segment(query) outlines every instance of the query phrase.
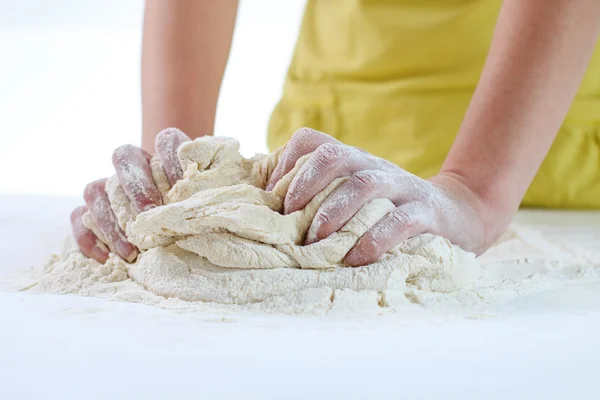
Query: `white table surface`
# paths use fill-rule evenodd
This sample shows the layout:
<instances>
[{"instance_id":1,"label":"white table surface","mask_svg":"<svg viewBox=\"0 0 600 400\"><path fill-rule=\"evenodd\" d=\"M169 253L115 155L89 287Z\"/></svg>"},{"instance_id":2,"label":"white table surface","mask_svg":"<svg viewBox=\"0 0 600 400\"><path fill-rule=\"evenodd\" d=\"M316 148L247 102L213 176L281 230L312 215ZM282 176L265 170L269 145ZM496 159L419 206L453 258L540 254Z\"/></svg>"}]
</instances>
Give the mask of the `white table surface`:
<instances>
[{"instance_id":1,"label":"white table surface","mask_svg":"<svg viewBox=\"0 0 600 400\"><path fill-rule=\"evenodd\" d=\"M140 305L73 296L45 295L0 291L0 399L291 399L356 399L360 398L453 399L600 399L600 304L597 309L481 319L434 318L426 319L379 318L334 320L325 318L240 315L234 318L221 318L217 315L187 314ZM59 251L68 229L68 213L80 201L72 198L55 198L0 196L0 275L42 262L48 254ZM593 213L534 213L520 214L519 219L548 226L556 231L586 237L591 243L600 237L600 215Z\"/></svg>"}]
</instances>

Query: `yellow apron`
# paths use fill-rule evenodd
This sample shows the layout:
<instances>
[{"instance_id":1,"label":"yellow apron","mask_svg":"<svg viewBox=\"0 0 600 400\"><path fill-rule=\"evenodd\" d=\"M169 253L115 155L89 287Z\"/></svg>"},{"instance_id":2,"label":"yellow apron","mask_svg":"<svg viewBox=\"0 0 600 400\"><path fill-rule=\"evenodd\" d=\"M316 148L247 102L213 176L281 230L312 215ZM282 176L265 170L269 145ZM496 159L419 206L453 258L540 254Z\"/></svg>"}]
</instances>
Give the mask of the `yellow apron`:
<instances>
[{"instance_id":1,"label":"yellow apron","mask_svg":"<svg viewBox=\"0 0 600 400\"><path fill-rule=\"evenodd\" d=\"M481 73L501 3L497 0L308 0L295 52L287 75L282 98L274 110L269 126L268 142L271 149L282 146L298 128L308 126L332 135L347 144L360 147L376 155L387 159L424 179L438 172L452 144ZM583 82L553 146L524 198L523 205L547 207L600 208L600 49L596 49Z\"/></svg>"}]
</instances>

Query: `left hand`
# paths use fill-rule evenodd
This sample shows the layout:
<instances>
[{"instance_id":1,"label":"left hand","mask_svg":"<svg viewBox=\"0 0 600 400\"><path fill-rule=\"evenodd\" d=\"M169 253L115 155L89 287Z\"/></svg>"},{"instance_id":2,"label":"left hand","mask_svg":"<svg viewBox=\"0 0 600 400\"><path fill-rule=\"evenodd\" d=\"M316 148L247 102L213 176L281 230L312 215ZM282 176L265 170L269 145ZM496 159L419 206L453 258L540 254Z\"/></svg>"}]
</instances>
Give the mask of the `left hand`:
<instances>
[{"instance_id":1,"label":"left hand","mask_svg":"<svg viewBox=\"0 0 600 400\"><path fill-rule=\"evenodd\" d=\"M316 237L306 237L307 244L323 239L344 226L366 203L375 198L386 198L393 202L397 207L363 235L354 247L345 257L345 262L353 267L374 262L382 254L408 238L427 232L445 237L465 250L480 254L490 245L487 233L490 224L494 222L494 213L490 212L485 203L460 177L449 174L439 175L429 180L422 179L383 159L377 157L361 149L345 145L331 137L320 132L305 128L296 132L287 144L271 177L267 189L271 189L277 181L292 169L299 158L312 152L309 159L300 169L290 185L284 203L284 213L288 214L304 208L312 199L335 179L346 176L351 177L329 195L319 208L312 223Z\"/></svg>"}]
</instances>

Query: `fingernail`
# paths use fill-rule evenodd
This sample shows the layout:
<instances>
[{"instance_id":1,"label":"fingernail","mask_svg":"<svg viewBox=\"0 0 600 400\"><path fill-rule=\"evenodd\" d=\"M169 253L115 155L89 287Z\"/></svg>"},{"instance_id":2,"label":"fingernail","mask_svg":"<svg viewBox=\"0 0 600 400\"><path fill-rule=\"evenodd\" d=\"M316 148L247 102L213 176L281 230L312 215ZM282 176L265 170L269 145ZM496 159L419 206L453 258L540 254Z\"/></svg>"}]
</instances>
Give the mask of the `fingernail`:
<instances>
[{"instance_id":1,"label":"fingernail","mask_svg":"<svg viewBox=\"0 0 600 400\"><path fill-rule=\"evenodd\" d=\"M118 250L120 256L125 260L129 262L133 262L137 257L137 249L132 245L126 242L121 242L117 243L117 252Z\"/></svg>"},{"instance_id":2,"label":"fingernail","mask_svg":"<svg viewBox=\"0 0 600 400\"><path fill-rule=\"evenodd\" d=\"M131 252L129 256L125 258L125 262L126 261L129 263L133 263L137 258L139 254L140 253L136 250L135 250Z\"/></svg>"},{"instance_id":3,"label":"fingernail","mask_svg":"<svg viewBox=\"0 0 600 400\"><path fill-rule=\"evenodd\" d=\"M361 266L365 264L366 264L366 259L357 250L351 250L346 256L344 260L345 263L351 266Z\"/></svg>"}]
</instances>

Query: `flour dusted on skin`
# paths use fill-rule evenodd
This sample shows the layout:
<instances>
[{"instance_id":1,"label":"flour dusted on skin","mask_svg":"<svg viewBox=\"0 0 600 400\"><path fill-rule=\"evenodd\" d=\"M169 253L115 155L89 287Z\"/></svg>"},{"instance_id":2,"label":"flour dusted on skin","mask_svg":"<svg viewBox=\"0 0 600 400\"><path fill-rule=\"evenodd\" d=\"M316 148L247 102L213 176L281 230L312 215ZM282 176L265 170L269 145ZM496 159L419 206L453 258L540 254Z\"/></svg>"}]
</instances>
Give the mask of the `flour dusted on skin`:
<instances>
[{"instance_id":1,"label":"flour dusted on skin","mask_svg":"<svg viewBox=\"0 0 600 400\"><path fill-rule=\"evenodd\" d=\"M46 266L34 274L29 290L58 293L71 293L164 306L223 311L247 310L282 313L324 313L339 314L397 312L412 307L440 310L478 309L490 303L516 296L517 280L507 281L507 269L483 268L473 254L465 252L442 237L425 234L406 241L382 256L376 263L358 268L346 267L341 260L363 234L395 207L388 199L375 199L368 203L339 231L314 244L302 246L316 211L329 194L347 178L336 179L303 209L288 215L281 215L284 199L292 179L309 156L300 159L293 170L281 179L271 192L263 190L276 165L280 152L247 160L239 154L238 144L234 139L206 137L181 145L179 151L184 178L171 187L158 159L151 160L152 173L166 205L137 214L115 177L108 180L106 190L119 224L131 242L143 250L135 264L127 264L113 255L105 265L83 257L70 241L61 257L54 256ZM542 273L542 269L519 265L515 277ZM545 271L552 271L563 279L563 270L546 267Z\"/></svg>"},{"instance_id":2,"label":"flour dusted on skin","mask_svg":"<svg viewBox=\"0 0 600 400\"><path fill-rule=\"evenodd\" d=\"M151 237L147 235L134 233L131 228L138 215L138 213L133 204L123 189L115 174L106 181L106 192L109 199L111 208L121 229L126 235L129 241L135 244L139 249L144 250L159 246L165 246L174 242L169 238L159 238ZM158 182L156 187L164 189L167 179L163 171L161 176L161 172L153 172L154 179ZM153 169L163 168L159 162ZM84 224L88 218L89 212L84 215Z\"/></svg>"}]
</instances>

